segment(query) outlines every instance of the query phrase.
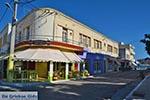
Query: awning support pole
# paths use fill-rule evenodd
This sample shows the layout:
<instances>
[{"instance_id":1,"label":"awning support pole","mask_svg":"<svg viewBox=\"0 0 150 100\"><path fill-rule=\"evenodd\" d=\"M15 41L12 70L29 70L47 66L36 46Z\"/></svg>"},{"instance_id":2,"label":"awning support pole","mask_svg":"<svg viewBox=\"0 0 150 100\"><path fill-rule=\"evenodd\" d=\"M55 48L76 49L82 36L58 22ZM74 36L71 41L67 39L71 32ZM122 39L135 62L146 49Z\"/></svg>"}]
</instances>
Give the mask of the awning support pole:
<instances>
[{"instance_id":1,"label":"awning support pole","mask_svg":"<svg viewBox=\"0 0 150 100\"><path fill-rule=\"evenodd\" d=\"M78 63L78 72L80 72L80 63Z\"/></svg>"},{"instance_id":2,"label":"awning support pole","mask_svg":"<svg viewBox=\"0 0 150 100\"><path fill-rule=\"evenodd\" d=\"M85 75L85 61L83 64L83 76L82 76L84 79Z\"/></svg>"},{"instance_id":3,"label":"awning support pole","mask_svg":"<svg viewBox=\"0 0 150 100\"><path fill-rule=\"evenodd\" d=\"M49 81L52 82L53 80L53 61L50 61L49 72Z\"/></svg>"},{"instance_id":4,"label":"awning support pole","mask_svg":"<svg viewBox=\"0 0 150 100\"><path fill-rule=\"evenodd\" d=\"M69 65L70 64L66 63L66 67L65 70L66 68L65 75L65 79L68 80L69 67Z\"/></svg>"},{"instance_id":5,"label":"awning support pole","mask_svg":"<svg viewBox=\"0 0 150 100\"><path fill-rule=\"evenodd\" d=\"M14 61L12 59L14 56L14 54L9 54L8 62L7 69L7 80L8 82L12 82L13 80L13 73Z\"/></svg>"}]
</instances>

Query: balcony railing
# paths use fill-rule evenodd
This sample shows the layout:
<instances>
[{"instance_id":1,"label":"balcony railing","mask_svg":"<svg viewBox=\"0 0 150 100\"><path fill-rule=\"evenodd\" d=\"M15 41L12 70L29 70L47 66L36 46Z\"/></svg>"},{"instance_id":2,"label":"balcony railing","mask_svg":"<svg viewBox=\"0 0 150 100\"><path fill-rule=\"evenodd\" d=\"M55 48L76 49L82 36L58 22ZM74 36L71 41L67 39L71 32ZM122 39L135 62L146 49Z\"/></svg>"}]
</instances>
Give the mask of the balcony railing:
<instances>
[{"instance_id":1,"label":"balcony railing","mask_svg":"<svg viewBox=\"0 0 150 100\"><path fill-rule=\"evenodd\" d=\"M88 47L88 45L75 40L61 37L62 36L57 36L43 35L29 35L31 36L26 36L18 38L15 39L15 43L17 44L22 42L25 41L41 40L46 41L54 41L61 42L74 45L84 47Z\"/></svg>"}]
</instances>

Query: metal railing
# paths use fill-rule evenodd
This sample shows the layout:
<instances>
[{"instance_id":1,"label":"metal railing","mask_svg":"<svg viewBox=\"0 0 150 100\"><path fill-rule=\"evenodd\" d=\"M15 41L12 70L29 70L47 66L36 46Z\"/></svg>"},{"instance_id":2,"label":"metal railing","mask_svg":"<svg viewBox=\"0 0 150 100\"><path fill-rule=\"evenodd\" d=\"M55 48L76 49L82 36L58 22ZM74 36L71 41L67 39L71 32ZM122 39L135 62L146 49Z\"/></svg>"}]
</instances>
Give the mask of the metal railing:
<instances>
[{"instance_id":1,"label":"metal railing","mask_svg":"<svg viewBox=\"0 0 150 100\"><path fill-rule=\"evenodd\" d=\"M57 36L43 35L29 35L31 36L26 36L18 38L15 39L15 43L17 44L22 42L25 41L41 40L46 41L54 41L61 42L74 45L84 47L88 47L88 45L84 43L82 43L78 41L72 39L66 38L60 37L62 36Z\"/></svg>"},{"instance_id":2,"label":"metal railing","mask_svg":"<svg viewBox=\"0 0 150 100\"><path fill-rule=\"evenodd\" d=\"M13 76L13 81L16 82L24 82L33 81L37 81L38 79L38 75L35 70L20 70L22 71L16 70L14 70L11 72Z\"/></svg>"}]
</instances>

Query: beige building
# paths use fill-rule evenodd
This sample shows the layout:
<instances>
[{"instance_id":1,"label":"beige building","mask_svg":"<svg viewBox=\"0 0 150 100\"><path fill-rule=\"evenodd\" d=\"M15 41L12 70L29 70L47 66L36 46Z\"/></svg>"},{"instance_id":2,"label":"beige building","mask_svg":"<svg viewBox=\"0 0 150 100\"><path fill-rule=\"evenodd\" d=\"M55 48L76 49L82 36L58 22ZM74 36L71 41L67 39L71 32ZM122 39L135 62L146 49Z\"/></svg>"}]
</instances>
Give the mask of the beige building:
<instances>
[{"instance_id":1,"label":"beige building","mask_svg":"<svg viewBox=\"0 0 150 100\"><path fill-rule=\"evenodd\" d=\"M98 70L93 72L99 73L102 72L101 70L103 69L103 72L112 71L116 70L117 67L113 68L117 63L116 58L120 57L119 56L119 43L90 28L87 26L79 22L60 12L50 8L40 8L32 11L16 24L15 53L15 57L13 60L15 61L14 70L24 70L25 72L31 74L26 74L26 79L30 79L32 77L36 78L35 77L37 76L41 78L49 79L51 82L53 79L54 73L60 74L61 71L61 75L60 79L64 79L62 78L68 79L69 75L72 71L74 72L78 72L84 69L93 70ZM86 50L91 56L92 54L96 57L91 59L94 61L92 61L93 65L89 65L83 60L88 60L85 58L81 59L78 55ZM90 66L89 68L85 68L81 67L83 61L84 62L88 65L84 67ZM90 56L89 58L89 64L91 63ZM34 70L35 72L32 71Z\"/></svg>"},{"instance_id":2,"label":"beige building","mask_svg":"<svg viewBox=\"0 0 150 100\"><path fill-rule=\"evenodd\" d=\"M17 43L21 41L32 40L46 40L62 42L74 45L83 47L88 48L90 52L102 53L103 54L109 55L114 57L118 57L119 49L118 42L115 41L90 28L83 24L71 18L64 14L53 9L47 8L40 8L42 9L38 9L34 10L31 12L25 17L20 21L18 22L17 27L17 33L16 35Z\"/></svg>"},{"instance_id":3,"label":"beige building","mask_svg":"<svg viewBox=\"0 0 150 100\"><path fill-rule=\"evenodd\" d=\"M128 44L120 43L119 46L119 51L120 49L119 54L120 59L125 60L129 60L134 62L135 61L134 57L135 53L134 51L135 47L130 44Z\"/></svg>"},{"instance_id":4,"label":"beige building","mask_svg":"<svg viewBox=\"0 0 150 100\"><path fill-rule=\"evenodd\" d=\"M132 67L136 65L134 62L135 62L135 57L134 59L135 52L134 51L135 47L130 44L128 44L120 43L119 46L119 56L121 63L122 61L122 67L123 65L125 69L126 68Z\"/></svg>"}]
</instances>

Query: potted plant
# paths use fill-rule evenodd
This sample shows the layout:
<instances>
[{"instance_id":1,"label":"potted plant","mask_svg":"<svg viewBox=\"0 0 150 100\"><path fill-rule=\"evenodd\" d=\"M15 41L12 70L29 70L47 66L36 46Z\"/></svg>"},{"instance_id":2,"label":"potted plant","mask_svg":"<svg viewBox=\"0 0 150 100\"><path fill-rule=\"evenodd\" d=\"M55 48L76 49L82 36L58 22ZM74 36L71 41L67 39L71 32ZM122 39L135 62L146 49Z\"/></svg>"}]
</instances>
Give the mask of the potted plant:
<instances>
[{"instance_id":1,"label":"potted plant","mask_svg":"<svg viewBox=\"0 0 150 100\"><path fill-rule=\"evenodd\" d=\"M53 80L57 80L58 78L58 73L56 72L54 72L53 76Z\"/></svg>"},{"instance_id":2,"label":"potted plant","mask_svg":"<svg viewBox=\"0 0 150 100\"><path fill-rule=\"evenodd\" d=\"M91 75L89 73L88 70L85 70L84 73L85 76L88 77Z\"/></svg>"}]
</instances>

